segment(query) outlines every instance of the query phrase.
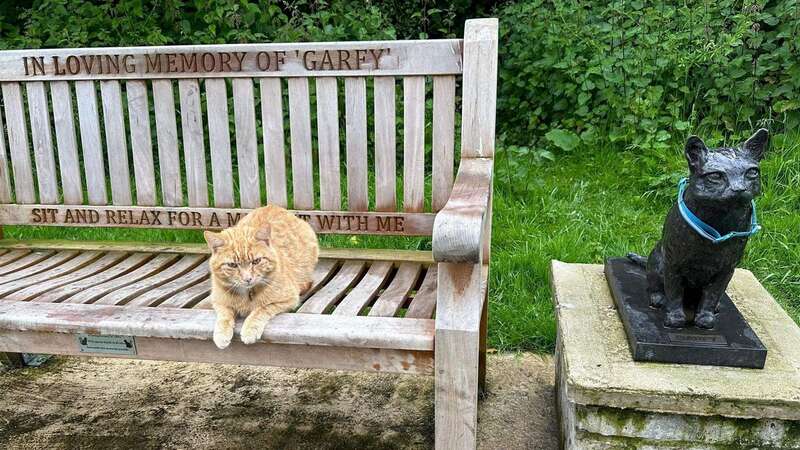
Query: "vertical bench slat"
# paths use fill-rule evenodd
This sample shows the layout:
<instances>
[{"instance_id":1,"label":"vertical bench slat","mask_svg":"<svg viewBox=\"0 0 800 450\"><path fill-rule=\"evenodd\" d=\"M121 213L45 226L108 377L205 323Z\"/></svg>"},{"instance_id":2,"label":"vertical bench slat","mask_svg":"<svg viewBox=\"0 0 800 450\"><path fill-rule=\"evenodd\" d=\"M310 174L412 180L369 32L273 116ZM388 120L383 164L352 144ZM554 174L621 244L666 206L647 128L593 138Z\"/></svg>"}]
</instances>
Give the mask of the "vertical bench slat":
<instances>
[{"instance_id":1,"label":"vertical bench slat","mask_svg":"<svg viewBox=\"0 0 800 450\"><path fill-rule=\"evenodd\" d=\"M317 115L320 171L320 207L324 210L341 210L341 203L340 159L339 134L338 91L336 77L321 77L316 79Z\"/></svg>"},{"instance_id":2,"label":"vertical bench slat","mask_svg":"<svg viewBox=\"0 0 800 450\"><path fill-rule=\"evenodd\" d=\"M71 88L67 81L55 81L49 83L53 109L53 117L55 130L62 191L64 202L68 204L83 204L83 193L80 172L80 165L78 157L76 134L74 123Z\"/></svg>"},{"instance_id":3,"label":"vertical bench slat","mask_svg":"<svg viewBox=\"0 0 800 450\"><path fill-rule=\"evenodd\" d=\"M267 187L267 199L269 203L285 207L287 203L285 158L284 141L284 128L282 106L282 97L281 80L277 78L260 78L262 122L265 157L265 171Z\"/></svg>"},{"instance_id":4,"label":"vertical bench slat","mask_svg":"<svg viewBox=\"0 0 800 450\"><path fill-rule=\"evenodd\" d=\"M345 77L346 134L348 203L348 209L352 211L368 211L368 186L367 171L368 167L367 154L367 128L366 105L366 80L362 77Z\"/></svg>"},{"instance_id":5,"label":"vertical bench slat","mask_svg":"<svg viewBox=\"0 0 800 450\"><path fill-rule=\"evenodd\" d=\"M376 211L393 211L397 210L396 199L396 116L395 97L396 86L394 77L374 77L374 84L375 167L376 201Z\"/></svg>"},{"instance_id":6,"label":"vertical bench slat","mask_svg":"<svg viewBox=\"0 0 800 450\"><path fill-rule=\"evenodd\" d=\"M199 84L197 79L182 79L178 81L180 101L182 132L189 206L208 206L208 192L206 174L204 139Z\"/></svg>"},{"instance_id":7,"label":"vertical bench slat","mask_svg":"<svg viewBox=\"0 0 800 450\"><path fill-rule=\"evenodd\" d=\"M136 189L136 204L142 206L152 206L156 204L155 176L151 133L150 126L149 102L146 81L140 80L126 81L127 102L130 127L130 132Z\"/></svg>"},{"instance_id":8,"label":"vertical bench slat","mask_svg":"<svg viewBox=\"0 0 800 450\"><path fill-rule=\"evenodd\" d=\"M310 109L308 79L304 78L288 78L289 98L289 104L292 168L294 209L314 209L313 166L311 140L310 117Z\"/></svg>"},{"instance_id":9,"label":"vertical bench slat","mask_svg":"<svg viewBox=\"0 0 800 450\"><path fill-rule=\"evenodd\" d=\"M236 78L232 80L233 90L236 148L237 152L241 206L245 208L255 208L261 205L261 195L259 175L259 163L256 130L253 81L249 78Z\"/></svg>"},{"instance_id":10,"label":"vertical bench slat","mask_svg":"<svg viewBox=\"0 0 800 450\"><path fill-rule=\"evenodd\" d=\"M453 185L454 153L454 127L455 105L455 76L434 76L433 81L433 106L432 159L432 208L435 213L444 206L448 199Z\"/></svg>"},{"instance_id":11,"label":"vertical bench slat","mask_svg":"<svg viewBox=\"0 0 800 450\"><path fill-rule=\"evenodd\" d=\"M159 166L162 196L163 204L167 206L180 206L183 202L182 188L176 119L172 80L153 80L152 85L153 91Z\"/></svg>"},{"instance_id":12,"label":"vertical bench slat","mask_svg":"<svg viewBox=\"0 0 800 450\"><path fill-rule=\"evenodd\" d=\"M107 203L107 198L104 156L102 148L99 117L97 105L96 88L93 81L76 81L75 85L83 159L88 199L89 203L93 205L102 205Z\"/></svg>"},{"instance_id":13,"label":"vertical bench slat","mask_svg":"<svg viewBox=\"0 0 800 450\"><path fill-rule=\"evenodd\" d=\"M497 21L493 19L467 21L465 26L463 60L462 99L462 120L461 151L462 157L493 157L494 153L495 136L497 72Z\"/></svg>"},{"instance_id":14,"label":"vertical bench slat","mask_svg":"<svg viewBox=\"0 0 800 450\"><path fill-rule=\"evenodd\" d=\"M39 190L39 202L46 204L54 204L58 202L58 193L56 171L53 149L47 93L43 82L27 82L26 87L28 102L33 152L36 165L37 179Z\"/></svg>"},{"instance_id":15,"label":"vertical bench slat","mask_svg":"<svg viewBox=\"0 0 800 450\"><path fill-rule=\"evenodd\" d=\"M2 89L8 134L10 153L11 157L16 197L18 203L32 204L36 202L32 168L29 152L27 130L22 95L19 82L2 83Z\"/></svg>"},{"instance_id":16,"label":"vertical bench slat","mask_svg":"<svg viewBox=\"0 0 800 450\"><path fill-rule=\"evenodd\" d=\"M421 76L410 76L404 78L404 202L404 210L408 212L422 212L424 207L424 140L425 78Z\"/></svg>"},{"instance_id":17,"label":"vertical bench slat","mask_svg":"<svg viewBox=\"0 0 800 450\"><path fill-rule=\"evenodd\" d=\"M207 113L214 202L216 207L230 207L234 205L233 182L230 141L228 101L226 83L224 79L207 79L205 83L207 106Z\"/></svg>"},{"instance_id":18,"label":"vertical bench slat","mask_svg":"<svg viewBox=\"0 0 800 450\"><path fill-rule=\"evenodd\" d=\"M132 199L130 181L130 173L128 161L127 144L121 93L120 82L116 80L100 81L100 85L103 111L106 143L112 194L112 201L114 205L132 205Z\"/></svg>"},{"instance_id":19,"label":"vertical bench slat","mask_svg":"<svg viewBox=\"0 0 800 450\"><path fill-rule=\"evenodd\" d=\"M5 144L5 128L3 123L2 114L0 114L0 203L10 203L12 199L10 178L10 174L8 170L8 155Z\"/></svg>"}]
</instances>

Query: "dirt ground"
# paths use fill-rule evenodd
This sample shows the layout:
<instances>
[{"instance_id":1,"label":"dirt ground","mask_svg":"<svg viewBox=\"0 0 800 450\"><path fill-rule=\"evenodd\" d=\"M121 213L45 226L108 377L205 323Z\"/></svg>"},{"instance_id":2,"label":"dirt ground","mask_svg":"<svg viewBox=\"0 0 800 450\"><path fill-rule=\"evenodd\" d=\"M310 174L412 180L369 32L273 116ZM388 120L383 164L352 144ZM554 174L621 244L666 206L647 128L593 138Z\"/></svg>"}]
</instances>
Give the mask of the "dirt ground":
<instances>
[{"instance_id":1,"label":"dirt ground","mask_svg":"<svg viewBox=\"0 0 800 450\"><path fill-rule=\"evenodd\" d=\"M270 448L279 449L404 449L431 448L433 443L433 378L427 377L364 374L348 372L102 359L89 359L57 357L41 367L10 371L0 368L0 448L9 449L132 449L208 449ZM488 392L479 410L479 449L553 449L558 446L554 397L554 371L552 358L529 354L490 355L488 362Z\"/></svg>"}]
</instances>

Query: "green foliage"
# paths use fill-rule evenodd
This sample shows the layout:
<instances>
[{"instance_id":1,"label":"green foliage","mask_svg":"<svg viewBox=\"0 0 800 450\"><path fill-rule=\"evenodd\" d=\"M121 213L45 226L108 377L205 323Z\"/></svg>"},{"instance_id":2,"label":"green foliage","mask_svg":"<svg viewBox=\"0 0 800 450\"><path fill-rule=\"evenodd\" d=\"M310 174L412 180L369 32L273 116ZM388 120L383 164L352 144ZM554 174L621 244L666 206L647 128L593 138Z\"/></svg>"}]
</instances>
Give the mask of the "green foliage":
<instances>
[{"instance_id":1,"label":"green foliage","mask_svg":"<svg viewBox=\"0 0 800 450\"><path fill-rule=\"evenodd\" d=\"M625 0L606 2L567 0L526 0L499 10L501 29L498 122L507 142L529 145L538 144L568 152L577 146L577 136L588 150L606 140L619 149L654 151L653 165L661 165L663 152L697 129L729 140L740 139L756 127L766 125L775 133L797 126L800 105L800 0L690 1L686 2Z\"/></svg>"}]
</instances>

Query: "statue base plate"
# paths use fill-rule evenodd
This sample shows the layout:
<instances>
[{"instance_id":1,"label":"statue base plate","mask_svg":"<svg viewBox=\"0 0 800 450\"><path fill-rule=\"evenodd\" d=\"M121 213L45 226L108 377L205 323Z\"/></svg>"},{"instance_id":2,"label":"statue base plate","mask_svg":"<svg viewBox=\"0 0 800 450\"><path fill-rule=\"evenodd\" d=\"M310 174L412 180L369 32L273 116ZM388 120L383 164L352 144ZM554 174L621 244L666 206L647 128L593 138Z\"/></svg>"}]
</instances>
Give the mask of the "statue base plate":
<instances>
[{"instance_id":1,"label":"statue base plate","mask_svg":"<svg viewBox=\"0 0 800 450\"><path fill-rule=\"evenodd\" d=\"M650 307L645 270L626 258L611 258L605 262L605 275L627 336L633 359L639 361L738 367L763 369L766 360L767 350L726 293L720 302L716 328L708 330L690 326L680 330L663 326L664 312Z\"/></svg>"}]
</instances>

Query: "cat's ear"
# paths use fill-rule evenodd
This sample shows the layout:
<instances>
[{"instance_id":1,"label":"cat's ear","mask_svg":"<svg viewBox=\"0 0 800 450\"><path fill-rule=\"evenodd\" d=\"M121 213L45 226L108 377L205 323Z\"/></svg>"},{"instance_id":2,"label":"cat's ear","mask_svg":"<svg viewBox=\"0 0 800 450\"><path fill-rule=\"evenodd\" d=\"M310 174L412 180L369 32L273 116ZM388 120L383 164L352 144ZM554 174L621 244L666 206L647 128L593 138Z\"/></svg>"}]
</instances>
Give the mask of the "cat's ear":
<instances>
[{"instance_id":1,"label":"cat's ear","mask_svg":"<svg viewBox=\"0 0 800 450\"><path fill-rule=\"evenodd\" d=\"M266 224L260 228L256 233L255 238L260 241L262 241L267 244L271 243L270 242L271 236L271 229L270 225Z\"/></svg>"},{"instance_id":2,"label":"cat's ear","mask_svg":"<svg viewBox=\"0 0 800 450\"><path fill-rule=\"evenodd\" d=\"M708 153L708 149L702 140L698 137L693 135L688 138L685 148L685 155L691 172L694 173L699 170L705 161Z\"/></svg>"},{"instance_id":3,"label":"cat's ear","mask_svg":"<svg viewBox=\"0 0 800 450\"><path fill-rule=\"evenodd\" d=\"M213 253L225 244L224 240L219 233L215 233L210 231L204 231L204 237L209 247Z\"/></svg>"},{"instance_id":4,"label":"cat's ear","mask_svg":"<svg viewBox=\"0 0 800 450\"><path fill-rule=\"evenodd\" d=\"M769 137L769 133L767 129L761 128L742 144L742 148L750 153L750 154L756 161L760 161L763 157L765 153Z\"/></svg>"}]
</instances>

